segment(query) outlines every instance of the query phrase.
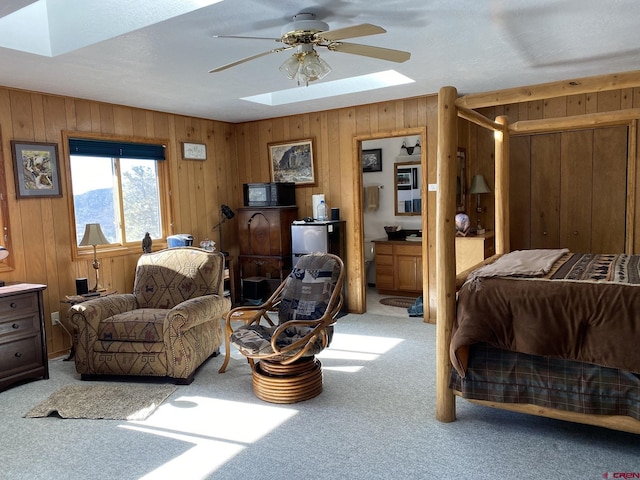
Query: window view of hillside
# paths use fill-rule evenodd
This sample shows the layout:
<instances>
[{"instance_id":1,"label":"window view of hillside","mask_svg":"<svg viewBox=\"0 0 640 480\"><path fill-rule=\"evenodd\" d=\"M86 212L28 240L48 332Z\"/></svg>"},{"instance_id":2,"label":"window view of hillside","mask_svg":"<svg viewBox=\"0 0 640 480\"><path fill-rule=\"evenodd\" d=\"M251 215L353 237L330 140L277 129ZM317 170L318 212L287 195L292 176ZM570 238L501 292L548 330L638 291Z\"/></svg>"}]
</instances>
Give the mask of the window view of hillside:
<instances>
[{"instance_id":1,"label":"window view of hillside","mask_svg":"<svg viewBox=\"0 0 640 480\"><path fill-rule=\"evenodd\" d=\"M155 239L161 238L162 234L158 180L155 162L147 160L84 157L72 155L72 180L75 192L76 183L83 185L84 191L74 195L77 242L81 240L87 223L99 223L106 238L112 243L128 243L141 241L147 231ZM99 180L92 183L99 183L102 188L88 189L87 184L97 177ZM117 176L111 172L120 171L121 195L119 194ZM120 228L121 210L124 227ZM114 168L114 161L118 162L118 168Z\"/></svg>"}]
</instances>

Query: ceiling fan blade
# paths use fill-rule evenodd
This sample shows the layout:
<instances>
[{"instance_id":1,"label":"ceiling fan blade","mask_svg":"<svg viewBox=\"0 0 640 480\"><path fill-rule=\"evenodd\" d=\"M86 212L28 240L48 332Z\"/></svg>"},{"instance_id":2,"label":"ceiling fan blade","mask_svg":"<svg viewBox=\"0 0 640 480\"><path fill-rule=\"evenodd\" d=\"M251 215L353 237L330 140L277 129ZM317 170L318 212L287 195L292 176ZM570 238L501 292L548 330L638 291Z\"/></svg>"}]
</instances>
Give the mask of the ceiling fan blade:
<instances>
[{"instance_id":1,"label":"ceiling fan blade","mask_svg":"<svg viewBox=\"0 0 640 480\"><path fill-rule=\"evenodd\" d=\"M331 51L359 55L401 63L409 60L411 55L409 52L372 46L339 42L330 44L327 48Z\"/></svg>"},{"instance_id":2,"label":"ceiling fan blade","mask_svg":"<svg viewBox=\"0 0 640 480\"><path fill-rule=\"evenodd\" d=\"M274 49L254 55L242 59L216 68L208 71L210 73L216 73L238 65L267 55L273 53L278 53L282 51L287 50L294 47L287 46L285 47Z\"/></svg>"},{"instance_id":3,"label":"ceiling fan blade","mask_svg":"<svg viewBox=\"0 0 640 480\"><path fill-rule=\"evenodd\" d=\"M330 41L334 41L349 38L353 38L378 34L387 32L384 28L366 23L362 24L318 33L315 37Z\"/></svg>"},{"instance_id":4,"label":"ceiling fan blade","mask_svg":"<svg viewBox=\"0 0 640 480\"><path fill-rule=\"evenodd\" d=\"M225 38L240 39L261 40L266 40L279 42L282 40L279 38L257 37L245 36L221 35L212 35L212 38Z\"/></svg>"}]
</instances>

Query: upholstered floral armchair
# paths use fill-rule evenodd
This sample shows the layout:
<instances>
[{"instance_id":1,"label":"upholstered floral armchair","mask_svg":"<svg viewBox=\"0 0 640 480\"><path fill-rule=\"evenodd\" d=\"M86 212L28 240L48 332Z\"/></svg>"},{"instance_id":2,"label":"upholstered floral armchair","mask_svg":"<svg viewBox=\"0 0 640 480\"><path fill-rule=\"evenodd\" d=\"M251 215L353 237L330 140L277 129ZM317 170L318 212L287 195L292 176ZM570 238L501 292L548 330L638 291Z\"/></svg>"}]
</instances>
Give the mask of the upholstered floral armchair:
<instances>
[{"instance_id":1,"label":"upholstered floral armchair","mask_svg":"<svg viewBox=\"0 0 640 480\"><path fill-rule=\"evenodd\" d=\"M224 269L224 255L192 247L179 247L142 255L138 262L135 275L133 293L111 295L93 299L72 307L68 317L73 327L76 371L85 379L98 375L167 376L182 384L191 383L196 369L209 357L218 354L223 338L221 320L231 308L231 301L223 295Z\"/></svg>"}]
</instances>

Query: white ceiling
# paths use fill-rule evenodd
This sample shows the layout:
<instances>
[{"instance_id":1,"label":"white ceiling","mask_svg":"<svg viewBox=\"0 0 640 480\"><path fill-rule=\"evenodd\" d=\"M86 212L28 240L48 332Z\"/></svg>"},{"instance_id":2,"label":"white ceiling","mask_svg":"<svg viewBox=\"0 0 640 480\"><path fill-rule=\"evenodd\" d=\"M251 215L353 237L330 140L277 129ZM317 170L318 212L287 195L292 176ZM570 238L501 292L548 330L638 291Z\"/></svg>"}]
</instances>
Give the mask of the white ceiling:
<instances>
[{"instance_id":1,"label":"white ceiling","mask_svg":"<svg viewBox=\"0 0 640 480\"><path fill-rule=\"evenodd\" d=\"M436 93L442 85L455 85L460 93L472 93L606 73L640 70L640 9L637 0L330 0L305 1L289 0L180 0L39 0L3 0L0 9L0 85L232 122L240 122ZM299 87L280 73L278 67L292 52L270 54L219 73L209 74L210 69L277 47L281 44L264 40L212 38L214 34L279 38L283 26L298 12L314 12L333 29L365 23L383 26L388 33L346 41L409 51L412 59L401 64L319 49L320 56L334 69L326 78L308 87ZM416 81L399 86L274 106L255 104L241 98L278 91L316 88L318 84L392 69ZM51 46L49 53L39 54L16 50L18 41ZM24 22L22 6L43 12L45 22Z\"/></svg>"}]
</instances>

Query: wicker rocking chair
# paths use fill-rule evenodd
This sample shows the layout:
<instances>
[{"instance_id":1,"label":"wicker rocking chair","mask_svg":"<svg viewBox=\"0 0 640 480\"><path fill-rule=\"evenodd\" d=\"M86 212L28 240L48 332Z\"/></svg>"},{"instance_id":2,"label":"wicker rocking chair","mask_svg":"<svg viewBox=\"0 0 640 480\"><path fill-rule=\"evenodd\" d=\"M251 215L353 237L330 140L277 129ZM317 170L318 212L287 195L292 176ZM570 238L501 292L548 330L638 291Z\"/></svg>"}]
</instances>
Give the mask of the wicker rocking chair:
<instances>
[{"instance_id":1,"label":"wicker rocking chair","mask_svg":"<svg viewBox=\"0 0 640 480\"><path fill-rule=\"evenodd\" d=\"M233 343L248 360L252 367L254 394L260 399L274 403L293 403L313 398L322 392L322 373L321 362L314 356L330 344L334 323L343 303L342 287L344 280L344 265L341 259L335 255L322 253L301 256L292 272L264 304L257 306L245 306L232 309L226 316L226 340L227 354L219 373L225 372L229 358L229 343ZM233 331L230 323L239 318L243 319L246 323ZM268 312L274 312L273 319Z\"/></svg>"}]
</instances>

